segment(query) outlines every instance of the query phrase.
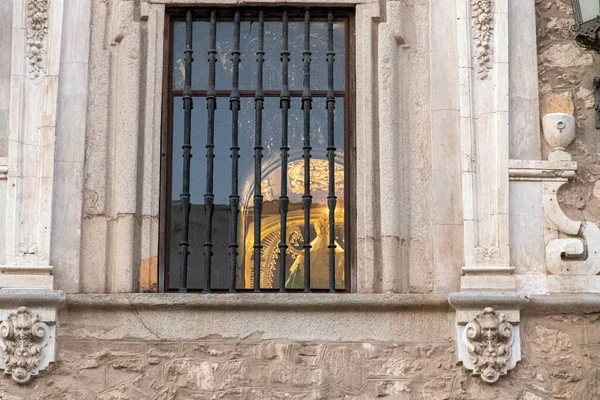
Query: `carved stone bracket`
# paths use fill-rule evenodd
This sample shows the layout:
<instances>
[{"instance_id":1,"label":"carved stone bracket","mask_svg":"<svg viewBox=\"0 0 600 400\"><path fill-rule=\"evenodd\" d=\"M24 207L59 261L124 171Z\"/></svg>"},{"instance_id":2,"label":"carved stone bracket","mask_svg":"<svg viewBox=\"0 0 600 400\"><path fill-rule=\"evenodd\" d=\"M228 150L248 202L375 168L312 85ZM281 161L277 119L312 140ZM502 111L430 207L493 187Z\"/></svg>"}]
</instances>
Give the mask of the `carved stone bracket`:
<instances>
[{"instance_id":1,"label":"carved stone bracket","mask_svg":"<svg viewBox=\"0 0 600 400\"><path fill-rule=\"evenodd\" d=\"M508 322L506 322L503 314L498 314L492 307L487 307L471 321L467 324L464 330L464 342L472 369L474 375L480 376L483 381L490 383L496 382L501 375L506 375L512 354L512 348L514 341L514 327Z\"/></svg>"},{"instance_id":2,"label":"carved stone bracket","mask_svg":"<svg viewBox=\"0 0 600 400\"><path fill-rule=\"evenodd\" d=\"M519 321L520 323L520 312L516 303L512 307L509 303L513 301L520 302L520 295L515 293L510 295L494 293L455 293L450 296L450 302L457 310L457 333L458 361L462 363L465 368L471 371L473 376L478 376L484 381L491 384L496 382L500 377L506 375L508 371L514 368L521 357ZM493 301L494 296L501 298L510 308L499 311L493 307L474 308L486 300Z\"/></svg>"},{"instance_id":3,"label":"carved stone bracket","mask_svg":"<svg viewBox=\"0 0 600 400\"><path fill-rule=\"evenodd\" d=\"M10 375L14 381L20 384L26 384L52 361L54 360L55 334L55 310L43 310L40 314L23 306L18 308L16 312L11 312L7 310L0 310L0 315L4 315L3 320L0 324L0 367L6 375Z\"/></svg>"}]
</instances>

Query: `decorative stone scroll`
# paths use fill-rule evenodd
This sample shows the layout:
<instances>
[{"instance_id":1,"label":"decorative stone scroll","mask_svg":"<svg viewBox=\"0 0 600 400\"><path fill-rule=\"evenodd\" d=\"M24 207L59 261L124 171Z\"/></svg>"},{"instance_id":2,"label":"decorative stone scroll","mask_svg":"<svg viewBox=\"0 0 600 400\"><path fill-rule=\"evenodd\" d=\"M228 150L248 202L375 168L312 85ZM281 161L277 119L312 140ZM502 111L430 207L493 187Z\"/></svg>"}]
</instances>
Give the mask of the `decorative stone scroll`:
<instances>
[{"instance_id":1,"label":"decorative stone scroll","mask_svg":"<svg viewBox=\"0 0 600 400\"><path fill-rule=\"evenodd\" d=\"M514 330L512 324L506 321L503 314L498 314L492 307L486 307L482 313L476 315L474 319L466 325L464 332L464 341L467 349L467 353L472 365L472 374L480 376L482 380L488 383L495 383L501 375L506 375L510 365L510 361L512 354L512 348L514 341Z\"/></svg>"},{"instance_id":2,"label":"decorative stone scroll","mask_svg":"<svg viewBox=\"0 0 600 400\"><path fill-rule=\"evenodd\" d=\"M473 0L471 3L472 8L471 15L473 29L474 31L473 36L476 53L475 56L478 61L478 75L479 79L486 79L491 68L491 61L493 53L491 45L493 31L492 16L492 0Z\"/></svg>"},{"instance_id":3,"label":"decorative stone scroll","mask_svg":"<svg viewBox=\"0 0 600 400\"><path fill-rule=\"evenodd\" d=\"M557 169L563 179L549 179L543 180L544 198L543 206L545 219L546 253L546 265L549 272L554 275L581 275L594 276L600 273L600 229L596 224L589 222L572 220L565 215L558 203L557 195L559 188L568 182L574 175L577 165L571 161L571 156L565 150L575 138L575 119L572 115L560 112L543 115L542 122L544 137L553 150L548 157L548 163L565 163L563 167Z\"/></svg>"},{"instance_id":4,"label":"decorative stone scroll","mask_svg":"<svg viewBox=\"0 0 600 400\"><path fill-rule=\"evenodd\" d=\"M45 40L48 33L48 6L49 0L28 0L27 5L27 43L28 51L27 56L29 60L30 68L30 77L33 79L39 77L41 73L44 69L43 64L43 59Z\"/></svg>"},{"instance_id":5,"label":"decorative stone scroll","mask_svg":"<svg viewBox=\"0 0 600 400\"><path fill-rule=\"evenodd\" d=\"M50 329L48 325L40 320L39 315L31 313L27 307L19 307L16 313L10 313L7 319L0 324L0 350L2 354L4 363L4 373L12 376L13 380L20 384L24 384L30 381L32 376L37 375L44 350L50 339Z\"/></svg>"}]
</instances>

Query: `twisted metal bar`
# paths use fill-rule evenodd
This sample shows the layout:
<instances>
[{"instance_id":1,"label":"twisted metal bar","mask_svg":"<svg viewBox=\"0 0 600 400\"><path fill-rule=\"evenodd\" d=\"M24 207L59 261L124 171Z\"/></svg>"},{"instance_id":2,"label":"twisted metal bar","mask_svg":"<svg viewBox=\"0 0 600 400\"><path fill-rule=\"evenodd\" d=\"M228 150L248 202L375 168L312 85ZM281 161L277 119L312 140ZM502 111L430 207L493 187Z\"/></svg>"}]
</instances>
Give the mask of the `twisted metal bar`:
<instances>
[{"instance_id":1,"label":"twisted metal bar","mask_svg":"<svg viewBox=\"0 0 600 400\"><path fill-rule=\"evenodd\" d=\"M254 259L254 292L260 292L260 275L262 246L261 235L261 229L262 207L263 199L261 187L262 177L262 113L264 105L263 80L264 46L264 12L260 10L259 15L258 50L256 53L257 57L257 87L255 97L255 134L254 157L255 161L254 170Z\"/></svg>"},{"instance_id":2,"label":"twisted metal bar","mask_svg":"<svg viewBox=\"0 0 600 400\"><path fill-rule=\"evenodd\" d=\"M281 194L279 198L280 214L280 241L279 246L280 268L280 292L285 292L286 276L287 265L286 264L286 256L288 247L287 242L287 216L289 204L289 199L287 195L288 157L289 148L288 141L288 113L291 101L289 87L288 67L290 54L289 49L288 26L288 17L287 10L283 10L282 19L282 49L281 53L282 71L282 87L280 97L280 107L282 111L281 156Z\"/></svg>"},{"instance_id":3,"label":"twisted metal bar","mask_svg":"<svg viewBox=\"0 0 600 400\"><path fill-rule=\"evenodd\" d=\"M311 265L310 258L311 243L310 234L310 210L312 202L310 175L310 166L311 150L310 131L311 127L310 120L310 112L312 105L312 96L310 88L310 73L311 61L310 40L310 10L306 8L304 18L304 40L303 61L304 65L303 82L302 106L303 114L303 144L304 174L304 193L302 197L304 212L303 246L304 252L304 292L310 292L311 275L310 272Z\"/></svg>"},{"instance_id":4,"label":"twisted metal bar","mask_svg":"<svg viewBox=\"0 0 600 400\"><path fill-rule=\"evenodd\" d=\"M232 171L232 180L231 195L229 196L231 217L230 232L230 265L231 271L230 292L236 292L237 259L239 246L237 240L239 206L240 198L238 190L239 180L238 173L239 145L238 141L239 131L238 121L240 106L239 79L240 47L240 11L236 10L234 17L234 29L233 48L231 52L233 65L232 78L232 88L230 96L230 108L232 115L232 143L231 147Z\"/></svg>"},{"instance_id":5,"label":"twisted metal bar","mask_svg":"<svg viewBox=\"0 0 600 400\"><path fill-rule=\"evenodd\" d=\"M333 26L334 18L333 14L330 10L328 13L327 33L328 49L327 53L328 71L328 85L326 102L328 121L328 143L327 152L329 171L329 182L327 202L329 215L329 243L328 245L329 251L330 292L335 293L335 287L335 211L337 199L335 192L335 156L334 117L335 102L334 87L334 65L335 55L333 43Z\"/></svg>"},{"instance_id":6,"label":"twisted metal bar","mask_svg":"<svg viewBox=\"0 0 600 400\"><path fill-rule=\"evenodd\" d=\"M206 156L207 165L206 176L206 191L204 198L207 225L206 234L206 240L204 244L205 253L204 293L211 293L212 251L213 246L212 239L212 228L214 208L213 178L214 174L214 130L215 124L214 120L216 105L215 74L216 70L216 10L212 10L210 20L210 34L209 61L209 86L206 97L208 114Z\"/></svg>"},{"instance_id":7,"label":"twisted metal bar","mask_svg":"<svg viewBox=\"0 0 600 400\"><path fill-rule=\"evenodd\" d=\"M191 151L191 111L193 107L193 100L191 94L191 75L193 58L192 41L193 32L192 11L187 11L186 16L186 43L184 68L185 74L185 79L183 96L184 118L183 158L183 168L182 191L180 198L181 208L183 215L183 226L182 239L180 243L180 279L179 292L183 293L187 292L187 280L189 249L190 202L190 160L192 156Z\"/></svg>"}]
</instances>

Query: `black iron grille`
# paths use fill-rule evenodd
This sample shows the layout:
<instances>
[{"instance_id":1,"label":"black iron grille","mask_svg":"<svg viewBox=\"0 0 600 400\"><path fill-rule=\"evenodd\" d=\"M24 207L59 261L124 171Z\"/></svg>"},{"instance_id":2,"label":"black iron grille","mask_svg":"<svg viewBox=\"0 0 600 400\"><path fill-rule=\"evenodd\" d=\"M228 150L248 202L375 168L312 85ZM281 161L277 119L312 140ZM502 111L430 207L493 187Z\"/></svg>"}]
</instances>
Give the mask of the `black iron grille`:
<instances>
[{"instance_id":1,"label":"black iron grille","mask_svg":"<svg viewBox=\"0 0 600 400\"><path fill-rule=\"evenodd\" d=\"M341 10L252 8L248 9L187 9L171 15L169 36L171 64L168 93L169 121L165 198L170 207L164 207L166 231L162 263L166 279L165 290L240 291L336 291L348 289L347 225L345 150L347 139L348 89L347 58L349 13Z\"/></svg>"}]
</instances>

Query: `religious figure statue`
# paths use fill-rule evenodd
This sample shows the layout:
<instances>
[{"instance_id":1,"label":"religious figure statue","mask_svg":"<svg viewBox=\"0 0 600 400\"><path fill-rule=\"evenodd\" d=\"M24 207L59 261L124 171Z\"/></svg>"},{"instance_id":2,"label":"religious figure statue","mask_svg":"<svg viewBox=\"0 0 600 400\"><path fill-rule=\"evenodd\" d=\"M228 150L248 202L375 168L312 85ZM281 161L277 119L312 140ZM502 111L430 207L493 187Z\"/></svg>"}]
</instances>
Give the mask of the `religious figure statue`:
<instances>
[{"instance_id":1,"label":"religious figure statue","mask_svg":"<svg viewBox=\"0 0 600 400\"><path fill-rule=\"evenodd\" d=\"M313 222L316 234L316 236L311 242L310 260L311 264L311 288L325 289L329 287L330 278L329 265L329 251L328 244L329 240L328 217L325 213L324 215ZM295 260L290 269L290 274L286 282L286 289L300 289L304 288L304 251L293 246L289 246L289 250L295 258ZM335 266L336 288L344 286L344 251L340 245L335 240Z\"/></svg>"}]
</instances>

